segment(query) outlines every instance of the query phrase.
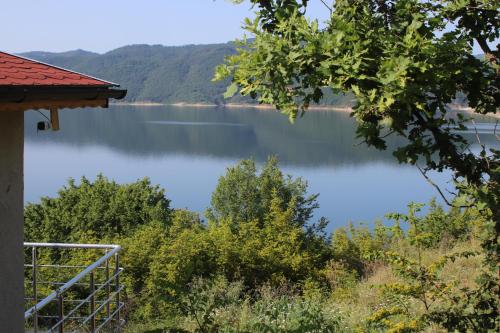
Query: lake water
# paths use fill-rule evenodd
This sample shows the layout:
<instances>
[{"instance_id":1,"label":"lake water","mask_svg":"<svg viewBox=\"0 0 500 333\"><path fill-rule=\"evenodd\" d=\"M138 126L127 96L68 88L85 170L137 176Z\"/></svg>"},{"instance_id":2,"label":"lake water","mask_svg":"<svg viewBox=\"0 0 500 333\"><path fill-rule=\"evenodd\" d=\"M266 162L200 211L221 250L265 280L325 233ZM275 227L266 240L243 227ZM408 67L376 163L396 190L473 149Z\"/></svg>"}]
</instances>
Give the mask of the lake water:
<instances>
[{"instance_id":1,"label":"lake water","mask_svg":"<svg viewBox=\"0 0 500 333\"><path fill-rule=\"evenodd\" d=\"M311 193L320 193L319 200L320 206L314 218L325 216L331 221L330 228L343 225L350 221L370 223L392 211L405 212L409 201L425 202L438 195L434 189L424 180L415 167L398 164L389 152L382 152L360 145L355 137L355 125L348 113L328 111L311 111L293 125L289 123L287 117L276 112L251 109L182 108L162 106L148 107L112 106L108 109L86 109L64 110L60 112L61 131L36 132L36 123L45 119L37 112L31 110L25 114L25 202L38 202L41 196L54 196L69 178L79 179L83 175L92 179L100 173L120 183L131 182L147 176L152 182L163 187L175 208L186 208L202 213L207 207L218 178L225 173L226 168L245 158L254 158L260 165L272 154L277 156L285 173L306 178ZM484 122L479 124L483 142L499 147L492 134L493 123ZM435 173L431 176L440 185L451 189L448 175ZM397 145L399 141L390 141L391 146Z\"/></svg>"}]
</instances>

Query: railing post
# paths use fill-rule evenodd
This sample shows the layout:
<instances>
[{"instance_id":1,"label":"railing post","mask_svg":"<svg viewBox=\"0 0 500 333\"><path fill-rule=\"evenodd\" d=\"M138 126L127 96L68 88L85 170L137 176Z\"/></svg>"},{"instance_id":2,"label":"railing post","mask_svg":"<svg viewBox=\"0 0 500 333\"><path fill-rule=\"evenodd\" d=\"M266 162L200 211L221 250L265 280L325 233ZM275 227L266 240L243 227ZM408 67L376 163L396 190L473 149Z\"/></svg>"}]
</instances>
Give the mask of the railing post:
<instances>
[{"instance_id":1,"label":"railing post","mask_svg":"<svg viewBox=\"0 0 500 333\"><path fill-rule=\"evenodd\" d=\"M34 304L36 306L38 302L37 293L37 249L34 245L32 248L32 285ZM33 325L34 333L38 333L38 309L35 308L35 310L33 320Z\"/></svg>"},{"instance_id":2,"label":"railing post","mask_svg":"<svg viewBox=\"0 0 500 333\"><path fill-rule=\"evenodd\" d=\"M60 295L58 297L58 319L59 323L58 330L59 333L64 333L64 316L63 301L63 297L64 296Z\"/></svg>"},{"instance_id":3,"label":"railing post","mask_svg":"<svg viewBox=\"0 0 500 333\"><path fill-rule=\"evenodd\" d=\"M116 299L116 310L117 308L116 315L116 327L118 332L122 331L121 330L120 301L120 289L119 268L119 255L117 252L115 255L115 269Z\"/></svg>"},{"instance_id":4,"label":"railing post","mask_svg":"<svg viewBox=\"0 0 500 333\"><path fill-rule=\"evenodd\" d=\"M106 260L105 268L105 272L106 278L105 276L106 286L106 299L109 300L110 298L110 288L109 277L110 279L109 272L109 260L110 259ZM106 307L106 319L109 319L110 315L110 304L108 300ZM109 253L108 252L108 250L106 250L105 254Z\"/></svg>"},{"instance_id":5,"label":"railing post","mask_svg":"<svg viewBox=\"0 0 500 333\"><path fill-rule=\"evenodd\" d=\"M94 315L95 309L95 294L94 296L95 289L94 276L94 272L90 272L90 291L91 295L90 302L90 311L91 315L90 322L90 331L93 333L95 332L95 323L96 325L95 318L95 313Z\"/></svg>"}]
</instances>

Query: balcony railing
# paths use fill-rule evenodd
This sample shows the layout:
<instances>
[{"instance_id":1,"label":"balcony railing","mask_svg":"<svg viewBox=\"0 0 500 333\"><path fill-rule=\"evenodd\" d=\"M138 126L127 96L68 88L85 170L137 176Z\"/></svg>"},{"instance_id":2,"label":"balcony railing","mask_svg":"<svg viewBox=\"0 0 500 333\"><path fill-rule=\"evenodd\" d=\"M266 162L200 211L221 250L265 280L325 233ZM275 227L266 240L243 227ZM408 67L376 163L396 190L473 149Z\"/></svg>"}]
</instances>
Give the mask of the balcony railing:
<instances>
[{"instance_id":1,"label":"balcony railing","mask_svg":"<svg viewBox=\"0 0 500 333\"><path fill-rule=\"evenodd\" d=\"M120 283L120 275L123 269L119 265L119 252L121 247L117 245L79 244L44 243L24 243L25 251L25 331L30 332L119 332L124 322L120 315L123 305L121 298L123 287Z\"/></svg>"}]
</instances>

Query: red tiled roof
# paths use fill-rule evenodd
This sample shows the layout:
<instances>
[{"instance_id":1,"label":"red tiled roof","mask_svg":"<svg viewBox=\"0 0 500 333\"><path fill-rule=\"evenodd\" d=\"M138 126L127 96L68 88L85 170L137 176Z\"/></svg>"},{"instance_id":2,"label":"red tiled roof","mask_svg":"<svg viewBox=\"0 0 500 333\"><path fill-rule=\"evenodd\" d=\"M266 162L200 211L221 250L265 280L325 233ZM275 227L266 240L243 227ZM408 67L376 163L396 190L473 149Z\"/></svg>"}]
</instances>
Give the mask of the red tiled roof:
<instances>
[{"instance_id":1,"label":"red tiled roof","mask_svg":"<svg viewBox=\"0 0 500 333\"><path fill-rule=\"evenodd\" d=\"M2 52L0 52L0 86L34 86L115 86L113 83L98 79L85 75L61 68L25 58Z\"/></svg>"}]
</instances>

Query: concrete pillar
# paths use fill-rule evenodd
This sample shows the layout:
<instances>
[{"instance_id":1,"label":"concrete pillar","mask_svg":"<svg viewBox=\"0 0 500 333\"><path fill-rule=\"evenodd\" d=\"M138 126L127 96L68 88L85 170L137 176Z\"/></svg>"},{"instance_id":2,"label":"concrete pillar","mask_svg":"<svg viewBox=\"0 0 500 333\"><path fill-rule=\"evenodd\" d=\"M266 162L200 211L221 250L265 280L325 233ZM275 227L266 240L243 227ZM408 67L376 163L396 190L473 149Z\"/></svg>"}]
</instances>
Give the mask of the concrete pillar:
<instances>
[{"instance_id":1,"label":"concrete pillar","mask_svg":"<svg viewBox=\"0 0 500 333\"><path fill-rule=\"evenodd\" d=\"M23 164L24 138L24 111L13 112L0 110L0 333L9 332L15 333L24 331L24 294L23 281L24 277L23 258Z\"/></svg>"}]
</instances>

